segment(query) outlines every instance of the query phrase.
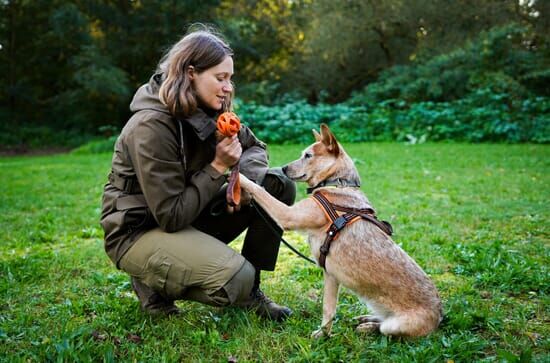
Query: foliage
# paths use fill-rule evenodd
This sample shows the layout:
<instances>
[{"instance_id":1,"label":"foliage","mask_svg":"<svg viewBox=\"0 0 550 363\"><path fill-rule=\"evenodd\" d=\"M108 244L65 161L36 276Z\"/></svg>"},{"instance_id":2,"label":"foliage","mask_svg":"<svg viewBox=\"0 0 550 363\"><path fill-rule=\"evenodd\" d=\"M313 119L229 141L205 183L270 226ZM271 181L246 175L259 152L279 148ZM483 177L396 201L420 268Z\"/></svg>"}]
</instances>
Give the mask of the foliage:
<instances>
[{"instance_id":1,"label":"foliage","mask_svg":"<svg viewBox=\"0 0 550 363\"><path fill-rule=\"evenodd\" d=\"M87 142L94 136L76 129L69 129L55 130L47 126L26 126L18 128L8 124L0 124L0 151L6 151L11 150L8 148L4 149L5 146L13 146L17 152L25 152L25 151L51 147L64 148L74 148Z\"/></svg>"},{"instance_id":2,"label":"foliage","mask_svg":"<svg viewBox=\"0 0 550 363\"><path fill-rule=\"evenodd\" d=\"M447 53L414 64L394 67L383 72L377 81L367 86L363 91L355 93L348 101L353 104L376 103L391 99L400 99L410 102L435 101L435 102L452 101L466 97L479 89L486 89L499 94L506 94L511 102L518 101L532 93L549 97L550 92L547 66L550 61L550 44L541 44L535 49L535 34L528 28L512 24L482 33L472 41ZM546 83L546 87L540 86Z\"/></svg>"},{"instance_id":3,"label":"foliage","mask_svg":"<svg viewBox=\"0 0 550 363\"><path fill-rule=\"evenodd\" d=\"M86 1L55 0L51 1L0 1L0 115L2 123L9 124L11 128L45 126L52 129L78 129L86 133L93 133L102 125L113 124L122 125L129 116L128 106L134 90L148 80L166 47L180 38L190 23L197 21L209 22L214 19L213 9L220 4L217 0L174 2L154 0L144 2Z\"/></svg>"},{"instance_id":4,"label":"foliage","mask_svg":"<svg viewBox=\"0 0 550 363\"><path fill-rule=\"evenodd\" d=\"M388 141L393 140L410 142L427 141L508 142L512 143L523 142L550 143L550 97L532 97L518 101L512 108L508 105L512 98L507 94L496 94L490 89L478 89L467 98L449 102L427 102L408 103L403 100L389 100L378 104L372 108L350 104L340 104L334 105L320 104L313 106L303 101L279 106L260 106L253 104L242 104L236 109L242 119L256 134L262 140L269 143L307 143L311 138L311 129L318 129L320 123L327 123L339 134L342 141L352 142L369 141Z\"/></svg>"},{"instance_id":5,"label":"foliage","mask_svg":"<svg viewBox=\"0 0 550 363\"><path fill-rule=\"evenodd\" d=\"M342 102L354 91L377 79L380 72L398 65L406 65L418 59L446 53L482 32L513 22L534 25L534 34L547 36L548 30L537 26L544 23L546 15L540 12L535 16L534 12L546 7L542 2L519 2L515 0L488 0L474 3L470 0L448 1L444 0L426 1L406 1L392 0L380 2L355 0L347 1L317 0L304 7L308 19L303 27L304 38L292 61L296 66L282 78L282 89L289 90L299 89L303 97L307 97L309 102L318 102L324 92L329 102ZM453 82L457 75L448 74L448 81ZM397 87L407 87L408 83L399 83ZM431 73L431 77L439 77L440 73ZM440 16L443 8L446 16ZM427 77L420 76L422 81ZM394 68L397 73L400 68Z\"/></svg>"},{"instance_id":6,"label":"foliage","mask_svg":"<svg viewBox=\"0 0 550 363\"><path fill-rule=\"evenodd\" d=\"M319 128L320 123L332 123L338 120L343 120L363 110L361 107L351 107L344 105L337 105L319 104L315 106L309 104L304 101L294 102L279 106L267 106L257 105L253 103L238 103L236 106L236 111L242 119L255 133L258 137L264 141L272 143L306 143L310 141L311 137L311 130Z\"/></svg>"},{"instance_id":7,"label":"foliage","mask_svg":"<svg viewBox=\"0 0 550 363\"><path fill-rule=\"evenodd\" d=\"M96 154L98 153L113 152L115 143L118 136L114 135L107 138L102 138L91 141L86 142L85 144L81 145L70 152L77 154Z\"/></svg>"},{"instance_id":8,"label":"foliage","mask_svg":"<svg viewBox=\"0 0 550 363\"><path fill-rule=\"evenodd\" d=\"M309 140L310 128L316 128L322 122L328 123L341 134L341 140L353 142L374 140L381 141L393 140L415 142L449 140L475 142L527 142L548 143L550 139L550 97L547 65L550 58L547 50L541 49L536 51L525 49L525 44L533 44L533 35L528 29L515 25L509 25L480 35L477 39L447 54L440 55L414 65L393 67L384 72L378 81L370 84L363 91L355 93L346 103L331 105L322 103L312 106L302 101L272 106L260 106L250 103L241 105L237 110L263 141L279 143L305 142Z\"/></svg>"},{"instance_id":9,"label":"foliage","mask_svg":"<svg viewBox=\"0 0 550 363\"><path fill-rule=\"evenodd\" d=\"M356 335L352 317L368 313L367 308L346 289L342 289L332 338L313 342L308 335L319 326L322 313L322 271L282 247L275 272L264 272L262 285L268 296L293 308L294 316L284 324L262 321L252 314L236 308L215 308L196 303L178 302L185 314L174 318L149 318L141 312L126 275L115 268L104 253L101 228L98 224L102 189L110 169L111 153L98 154L0 158L0 181L3 187L0 216L0 276L0 361L132 361L155 362L170 361L363 362L494 362L547 361L550 342L548 282L550 218L547 201L550 197L550 151L547 145L496 145L355 143L344 146L356 161L363 183L362 189L368 196L381 218L390 220L395 229L394 240L417 261L433 279L440 292L446 317L439 329L427 338L406 340L375 335ZM272 165L281 165L298 157L302 148L298 145L271 145L269 149ZM296 232L284 236L304 254L310 253L305 238ZM299 198L306 197L304 185L299 185ZM243 237L230 245L239 250Z\"/></svg>"}]
</instances>

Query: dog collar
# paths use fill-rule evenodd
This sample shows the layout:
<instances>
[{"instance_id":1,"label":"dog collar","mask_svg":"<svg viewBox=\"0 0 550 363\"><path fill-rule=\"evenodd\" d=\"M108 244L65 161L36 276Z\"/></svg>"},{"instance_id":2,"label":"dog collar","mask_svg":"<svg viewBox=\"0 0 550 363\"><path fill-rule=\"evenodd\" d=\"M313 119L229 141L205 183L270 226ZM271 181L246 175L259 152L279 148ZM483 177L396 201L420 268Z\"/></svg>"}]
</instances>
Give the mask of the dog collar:
<instances>
[{"instance_id":1,"label":"dog collar","mask_svg":"<svg viewBox=\"0 0 550 363\"><path fill-rule=\"evenodd\" d=\"M357 183L348 181L348 180L337 178L338 179L330 180L326 180L321 182L315 186L306 189L307 194L310 194L317 189L323 187L331 186L338 187L359 187L361 186Z\"/></svg>"}]
</instances>

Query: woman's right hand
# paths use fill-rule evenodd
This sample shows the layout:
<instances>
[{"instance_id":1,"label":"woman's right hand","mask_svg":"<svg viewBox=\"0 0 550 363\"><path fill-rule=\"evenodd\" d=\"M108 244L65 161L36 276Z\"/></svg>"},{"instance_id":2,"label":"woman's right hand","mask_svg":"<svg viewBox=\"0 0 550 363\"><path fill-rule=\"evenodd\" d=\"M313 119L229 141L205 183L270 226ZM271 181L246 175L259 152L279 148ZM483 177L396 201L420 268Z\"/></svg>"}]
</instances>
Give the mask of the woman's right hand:
<instances>
[{"instance_id":1,"label":"woman's right hand","mask_svg":"<svg viewBox=\"0 0 550 363\"><path fill-rule=\"evenodd\" d=\"M226 137L217 143L216 148L216 152L215 157L211 164L213 167L221 173L225 173L227 169L236 164L239 160L242 153L242 148L239 140L237 135L230 137Z\"/></svg>"}]
</instances>

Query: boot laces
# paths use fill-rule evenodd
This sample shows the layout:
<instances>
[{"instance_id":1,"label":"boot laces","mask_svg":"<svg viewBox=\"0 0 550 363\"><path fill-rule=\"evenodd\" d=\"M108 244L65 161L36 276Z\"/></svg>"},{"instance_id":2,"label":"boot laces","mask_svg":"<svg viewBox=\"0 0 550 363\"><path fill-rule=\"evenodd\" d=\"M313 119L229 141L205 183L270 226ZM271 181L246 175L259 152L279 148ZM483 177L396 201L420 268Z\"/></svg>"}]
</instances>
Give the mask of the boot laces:
<instances>
[{"instance_id":1,"label":"boot laces","mask_svg":"<svg viewBox=\"0 0 550 363\"><path fill-rule=\"evenodd\" d=\"M267 305L273 303L273 301L268 297L258 288L255 292L254 290L254 298L260 303L266 304Z\"/></svg>"}]
</instances>

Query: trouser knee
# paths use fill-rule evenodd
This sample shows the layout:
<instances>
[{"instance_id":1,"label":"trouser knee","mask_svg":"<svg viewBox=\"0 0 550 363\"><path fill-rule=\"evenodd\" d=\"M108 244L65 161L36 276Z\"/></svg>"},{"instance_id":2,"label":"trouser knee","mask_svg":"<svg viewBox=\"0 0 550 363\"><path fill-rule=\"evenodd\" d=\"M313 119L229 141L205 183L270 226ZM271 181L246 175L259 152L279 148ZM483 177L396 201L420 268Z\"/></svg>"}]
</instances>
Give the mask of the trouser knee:
<instances>
[{"instance_id":1,"label":"trouser knee","mask_svg":"<svg viewBox=\"0 0 550 363\"><path fill-rule=\"evenodd\" d=\"M185 294L180 298L187 300L196 301L210 305L219 307L226 306L245 299L249 296L253 286L254 281L255 269L246 259L244 263L240 268L223 286L217 289L212 292L208 292L199 286L186 289Z\"/></svg>"},{"instance_id":2,"label":"trouser knee","mask_svg":"<svg viewBox=\"0 0 550 363\"><path fill-rule=\"evenodd\" d=\"M242 301L249 297L249 296L254 284L255 274L255 268L249 261L245 260L244 264L238 272L225 284L224 288L229 298L231 304L240 301Z\"/></svg>"},{"instance_id":3,"label":"trouser knee","mask_svg":"<svg viewBox=\"0 0 550 363\"><path fill-rule=\"evenodd\" d=\"M267 173L262 184L262 185L268 192L279 200L288 205L292 205L294 203L296 196L296 186L295 182L288 178L283 172L281 168L277 167L278 168L271 168Z\"/></svg>"}]
</instances>

